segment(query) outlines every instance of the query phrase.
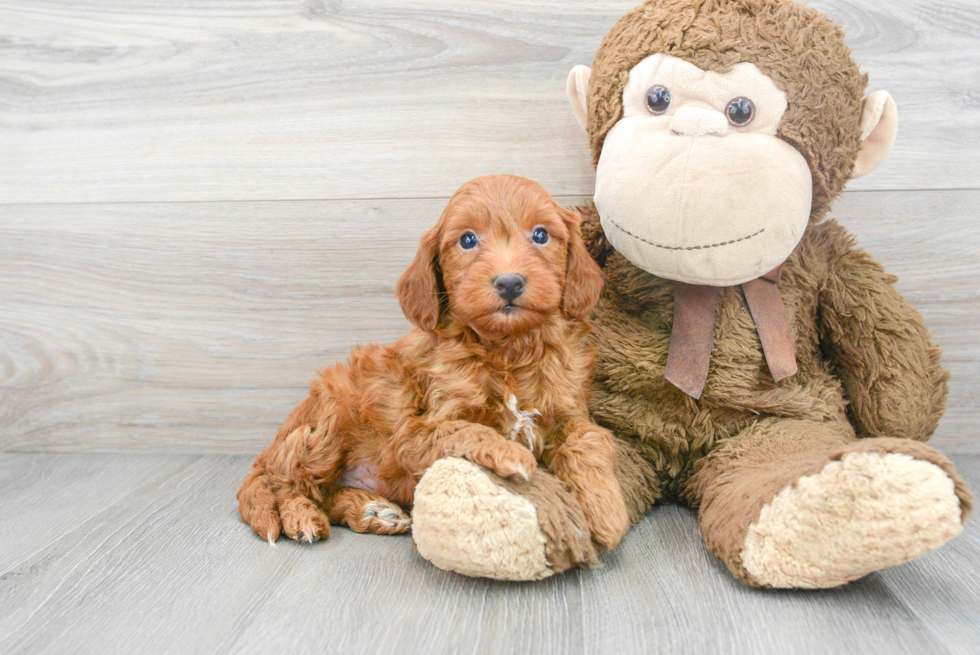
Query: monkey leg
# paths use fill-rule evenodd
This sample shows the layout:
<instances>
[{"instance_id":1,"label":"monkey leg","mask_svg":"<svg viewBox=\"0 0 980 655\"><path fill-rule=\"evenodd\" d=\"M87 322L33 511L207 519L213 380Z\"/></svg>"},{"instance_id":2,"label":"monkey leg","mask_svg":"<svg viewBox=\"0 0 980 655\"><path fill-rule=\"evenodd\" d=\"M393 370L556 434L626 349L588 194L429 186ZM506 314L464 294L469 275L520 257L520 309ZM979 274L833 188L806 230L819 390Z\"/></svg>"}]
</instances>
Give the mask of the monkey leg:
<instances>
[{"instance_id":1,"label":"monkey leg","mask_svg":"<svg viewBox=\"0 0 980 655\"><path fill-rule=\"evenodd\" d=\"M591 541L587 521L575 498L555 476L539 467L526 482L504 478L467 460L459 458L443 458L429 468L416 487L413 512L413 538L420 554L438 567L470 576L510 580L529 580L540 579L575 566L587 567L596 564L596 551Z\"/></svg>"},{"instance_id":2,"label":"monkey leg","mask_svg":"<svg viewBox=\"0 0 980 655\"><path fill-rule=\"evenodd\" d=\"M415 491L413 518L413 535L420 555L440 568L471 576L511 580L537 580L574 568L587 568L598 564L597 551L586 517L575 494L550 472L539 467L526 481L503 478L469 461L456 458L444 458L432 465L421 479ZM658 497L655 473L633 448L616 438L615 472L631 524L640 519Z\"/></svg>"},{"instance_id":3,"label":"monkey leg","mask_svg":"<svg viewBox=\"0 0 980 655\"><path fill-rule=\"evenodd\" d=\"M973 503L969 490L946 457L923 443L893 438L855 439L850 424L767 418L724 442L703 460L687 485L688 499L699 507L699 520L708 548L740 579L752 586L783 588L825 588L839 586L886 567L909 561L938 547L959 533Z\"/></svg>"},{"instance_id":4,"label":"monkey leg","mask_svg":"<svg viewBox=\"0 0 980 655\"><path fill-rule=\"evenodd\" d=\"M347 526L355 532L381 534L400 534L408 531L411 520L398 504L370 491L352 487L334 487L326 494L323 504L331 523Z\"/></svg>"}]
</instances>

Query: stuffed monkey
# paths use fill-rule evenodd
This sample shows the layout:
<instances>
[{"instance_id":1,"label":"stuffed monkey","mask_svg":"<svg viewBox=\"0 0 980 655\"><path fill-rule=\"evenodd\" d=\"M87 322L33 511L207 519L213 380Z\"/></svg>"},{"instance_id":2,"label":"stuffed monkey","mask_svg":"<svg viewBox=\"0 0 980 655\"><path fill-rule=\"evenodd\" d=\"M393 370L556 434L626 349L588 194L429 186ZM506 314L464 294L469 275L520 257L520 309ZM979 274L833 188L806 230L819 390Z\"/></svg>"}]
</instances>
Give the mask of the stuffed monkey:
<instances>
[{"instance_id":1,"label":"stuffed monkey","mask_svg":"<svg viewBox=\"0 0 980 655\"><path fill-rule=\"evenodd\" d=\"M898 115L892 98L883 90L864 97L867 80L851 57L840 28L816 11L790 0L650 0L626 14L604 38L591 69L578 65L568 77L568 93L576 117L588 134L597 173L594 204L579 208L592 254L605 272L606 288L591 318L596 356L591 409L595 420L619 438L617 471L634 523L657 502L684 502L696 508L706 545L735 576L751 586L825 589L918 557L956 536L972 506L971 495L947 458L926 444L944 410L948 376L921 317L893 288L894 279L826 212L849 179L868 173L884 159L895 137ZM414 535L420 553L438 566L471 575L531 580L597 561L574 499L543 469L525 484L505 482L467 462L443 459L426 473L415 492Z\"/></svg>"}]
</instances>

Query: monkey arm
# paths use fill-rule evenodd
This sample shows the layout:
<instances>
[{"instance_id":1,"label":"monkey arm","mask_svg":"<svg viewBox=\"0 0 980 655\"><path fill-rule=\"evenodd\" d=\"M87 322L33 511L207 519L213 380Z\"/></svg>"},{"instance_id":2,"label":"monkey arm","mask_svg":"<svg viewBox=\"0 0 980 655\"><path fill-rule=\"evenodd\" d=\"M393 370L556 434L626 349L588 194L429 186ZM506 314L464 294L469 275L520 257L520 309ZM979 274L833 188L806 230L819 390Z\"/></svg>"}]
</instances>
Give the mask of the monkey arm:
<instances>
[{"instance_id":1,"label":"monkey arm","mask_svg":"<svg viewBox=\"0 0 980 655\"><path fill-rule=\"evenodd\" d=\"M944 410L949 373L940 366L940 349L933 344L922 317L892 286L897 278L886 273L881 265L866 253L854 247L852 238L840 227L840 236L829 258L826 278L820 290L820 324L822 348L835 367L849 400L848 411L860 437L890 436L925 441L932 435Z\"/></svg>"}]
</instances>

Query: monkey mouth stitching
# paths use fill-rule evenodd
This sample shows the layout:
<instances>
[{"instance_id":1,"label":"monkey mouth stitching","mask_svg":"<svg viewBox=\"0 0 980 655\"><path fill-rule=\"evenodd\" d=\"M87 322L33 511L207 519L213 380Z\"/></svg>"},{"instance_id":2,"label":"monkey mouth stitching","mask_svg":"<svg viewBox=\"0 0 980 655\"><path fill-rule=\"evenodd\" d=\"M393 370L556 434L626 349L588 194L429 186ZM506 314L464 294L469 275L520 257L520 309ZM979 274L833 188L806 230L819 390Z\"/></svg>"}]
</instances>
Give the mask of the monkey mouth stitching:
<instances>
[{"instance_id":1,"label":"monkey mouth stitching","mask_svg":"<svg viewBox=\"0 0 980 655\"><path fill-rule=\"evenodd\" d=\"M766 230L763 228L753 233L743 237L723 242L711 244L684 247L680 246L668 246L652 242L627 230L610 218L610 222L618 229L628 235L649 245L666 250L677 251L683 251L698 250L719 247L729 245L750 239L763 233Z\"/></svg>"}]
</instances>

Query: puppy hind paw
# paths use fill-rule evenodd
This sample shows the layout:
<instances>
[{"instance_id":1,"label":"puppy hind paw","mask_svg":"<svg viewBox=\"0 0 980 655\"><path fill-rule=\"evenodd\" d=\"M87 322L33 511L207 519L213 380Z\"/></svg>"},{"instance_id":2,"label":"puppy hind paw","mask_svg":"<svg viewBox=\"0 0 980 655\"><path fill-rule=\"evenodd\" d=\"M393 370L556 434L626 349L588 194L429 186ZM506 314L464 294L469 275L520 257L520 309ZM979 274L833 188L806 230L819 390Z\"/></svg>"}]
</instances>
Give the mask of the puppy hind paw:
<instances>
[{"instance_id":1,"label":"puppy hind paw","mask_svg":"<svg viewBox=\"0 0 980 655\"><path fill-rule=\"evenodd\" d=\"M267 509L250 513L247 521L254 533L270 544L274 546L280 535L282 528L279 514L274 506Z\"/></svg>"},{"instance_id":2,"label":"puppy hind paw","mask_svg":"<svg viewBox=\"0 0 980 655\"><path fill-rule=\"evenodd\" d=\"M401 534L407 531L411 525L411 518L397 505L389 501L382 501L378 500L369 502L365 506L358 526L350 526L357 531L378 534Z\"/></svg>"},{"instance_id":3,"label":"puppy hind paw","mask_svg":"<svg viewBox=\"0 0 980 655\"><path fill-rule=\"evenodd\" d=\"M330 528L328 518L313 502L306 498L293 498L282 503L279 509L283 532L290 538L299 542L311 543L329 536Z\"/></svg>"}]
</instances>

